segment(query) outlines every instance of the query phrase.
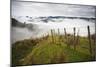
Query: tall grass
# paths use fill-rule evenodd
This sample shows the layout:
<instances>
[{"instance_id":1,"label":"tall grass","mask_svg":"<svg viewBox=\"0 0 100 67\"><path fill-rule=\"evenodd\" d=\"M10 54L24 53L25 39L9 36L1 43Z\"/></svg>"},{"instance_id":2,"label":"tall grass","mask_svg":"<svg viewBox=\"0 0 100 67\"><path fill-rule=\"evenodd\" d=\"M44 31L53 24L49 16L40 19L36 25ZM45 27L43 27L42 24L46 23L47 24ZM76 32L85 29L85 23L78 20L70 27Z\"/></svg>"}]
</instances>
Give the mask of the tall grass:
<instances>
[{"instance_id":1,"label":"tall grass","mask_svg":"<svg viewBox=\"0 0 100 67\"><path fill-rule=\"evenodd\" d=\"M93 40L92 42L92 46L94 50L93 51L93 56L91 56L91 54L89 52L89 47L88 38L86 37L79 37L79 42L78 46L76 43L76 50L74 50L73 43L75 43L73 39L73 35L67 35L67 41L64 35L54 35L54 42L52 42L52 36L49 35L48 37L48 35L44 37L39 39L33 40L34 39L29 39L21 41L15 42L17 43L12 44L12 64L15 65L23 65L38 64L43 64L58 63L72 62L81 61L90 61L95 60L95 44Z\"/></svg>"}]
</instances>

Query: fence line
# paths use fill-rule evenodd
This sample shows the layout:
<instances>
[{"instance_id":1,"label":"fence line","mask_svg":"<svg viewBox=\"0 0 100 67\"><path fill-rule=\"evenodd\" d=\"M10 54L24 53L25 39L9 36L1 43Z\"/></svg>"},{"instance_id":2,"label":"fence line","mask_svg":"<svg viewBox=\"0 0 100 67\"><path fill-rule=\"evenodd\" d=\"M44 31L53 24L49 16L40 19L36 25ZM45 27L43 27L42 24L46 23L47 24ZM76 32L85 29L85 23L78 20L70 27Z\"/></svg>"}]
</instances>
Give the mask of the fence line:
<instances>
[{"instance_id":1,"label":"fence line","mask_svg":"<svg viewBox=\"0 0 100 67\"><path fill-rule=\"evenodd\" d=\"M51 35L48 33L48 37L50 37L51 36L51 42L57 44L58 43L60 44L62 42L62 40L64 40L65 43L69 46L70 46L71 44L69 44L71 42L73 45L73 49L76 50L77 45L79 45L79 42L80 42L79 32L81 31L78 29L78 31L76 31L76 27L73 28L73 35L71 35L71 36L69 34L67 34L66 28L63 29L64 30L64 36L66 36L64 37L61 35L60 30L59 28L57 29L58 31L57 31L58 33L55 32L55 29L51 29ZM91 35L90 35L91 33L90 33L90 26L87 26L87 31L88 31L89 51L92 56L92 44L91 44ZM65 39L62 39L62 38L65 38ZM69 38L72 38L72 39L69 39ZM44 35L43 37L45 37ZM59 38L57 39L57 38ZM70 37L69 36L70 36Z\"/></svg>"}]
</instances>

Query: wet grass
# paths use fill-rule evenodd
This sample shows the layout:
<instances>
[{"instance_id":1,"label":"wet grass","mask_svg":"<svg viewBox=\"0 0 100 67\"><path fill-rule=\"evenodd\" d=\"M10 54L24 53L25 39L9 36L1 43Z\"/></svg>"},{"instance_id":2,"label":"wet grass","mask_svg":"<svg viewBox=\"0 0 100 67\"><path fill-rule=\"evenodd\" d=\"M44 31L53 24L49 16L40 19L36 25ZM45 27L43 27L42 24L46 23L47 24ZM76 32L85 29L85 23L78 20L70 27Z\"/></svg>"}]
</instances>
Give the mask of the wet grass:
<instances>
[{"instance_id":1,"label":"wet grass","mask_svg":"<svg viewBox=\"0 0 100 67\"><path fill-rule=\"evenodd\" d=\"M80 41L76 48L76 50L73 49L73 43L72 39L71 41L72 37L73 36L69 37L69 40L72 42L66 43L64 37L61 37L60 39L60 43L59 41L59 37L56 36L56 39L54 43L52 43L52 39L50 35L48 38L39 39L35 40L30 39L16 42L17 43L12 44L12 64L15 65L29 65L34 64L32 65L39 64L44 64L59 63L71 62L86 61L91 61L95 60L95 45L96 44L92 43L93 51L93 56L91 56L91 54L89 52L89 46L88 39L83 37L80 37ZM69 45L71 46L68 46Z\"/></svg>"},{"instance_id":2,"label":"wet grass","mask_svg":"<svg viewBox=\"0 0 100 67\"><path fill-rule=\"evenodd\" d=\"M37 42L34 40L33 40L29 39L31 40L26 40L15 42L17 43L12 44L12 64L15 65L20 64L19 61L20 59L24 58L27 54L31 52L33 48L36 44Z\"/></svg>"}]
</instances>

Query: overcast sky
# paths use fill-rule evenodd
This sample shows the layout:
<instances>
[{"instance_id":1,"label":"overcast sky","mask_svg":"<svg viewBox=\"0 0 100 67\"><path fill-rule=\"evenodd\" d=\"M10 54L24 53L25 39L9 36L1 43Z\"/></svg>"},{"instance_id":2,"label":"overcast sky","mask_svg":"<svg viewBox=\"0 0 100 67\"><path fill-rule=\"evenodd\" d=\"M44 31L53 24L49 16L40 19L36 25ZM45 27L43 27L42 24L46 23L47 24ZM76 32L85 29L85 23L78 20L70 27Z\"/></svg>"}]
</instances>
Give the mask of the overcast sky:
<instances>
[{"instance_id":1,"label":"overcast sky","mask_svg":"<svg viewBox=\"0 0 100 67\"><path fill-rule=\"evenodd\" d=\"M67 5L63 4L55 4L51 3L53 4L49 3L44 3L30 2L24 2L12 1L12 9L11 7L12 12L12 16L74 16L89 17L95 17L95 6L85 6L75 5L71 5L65 4Z\"/></svg>"}]
</instances>

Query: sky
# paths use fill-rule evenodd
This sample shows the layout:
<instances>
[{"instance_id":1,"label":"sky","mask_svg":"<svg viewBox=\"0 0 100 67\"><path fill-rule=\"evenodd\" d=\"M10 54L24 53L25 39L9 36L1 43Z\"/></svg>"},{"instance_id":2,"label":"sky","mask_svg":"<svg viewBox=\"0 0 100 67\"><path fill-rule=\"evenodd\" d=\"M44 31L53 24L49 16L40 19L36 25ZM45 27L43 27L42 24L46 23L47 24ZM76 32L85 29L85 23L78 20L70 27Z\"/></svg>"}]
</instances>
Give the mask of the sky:
<instances>
[{"instance_id":1,"label":"sky","mask_svg":"<svg viewBox=\"0 0 100 67\"><path fill-rule=\"evenodd\" d=\"M12 3L12 7L11 10L12 16L18 16L16 17L23 16L33 16L31 17L40 16L65 16L78 17L76 16L81 17L95 17L95 6L91 5L93 6L82 5L62 4L47 3L31 2L27 1L29 2L24 1L26 2L13 1ZM34 22L30 22L34 24L32 25L36 26L35 29L36 31L29 32L28 29L12 28L13 30L13 38L15 38L11 40L17 40L17 38L20 39L28 38L34 35L38 37L39 36L40 36L45 33L47 34L49 30L49 33L51 29L55 29L56 33L59 27L60 33L61 31L64 35L64 30L62 29L66 28L68 33L73 33L73 27L76 27L77 28L76 33L78 30L79 29L80 30L79 35L83 36L87 36L87 25L89 25L91 30L92 35L94 32L95 34L95 23L92 23L92 21L87 21L79 19L67 19L65 20L60 23L49 22L47 23L39 22L35 22L33 23ZM29 23L29 22L24 21L27 23ZM23 17L22 19L24 19Z\"/></svg>"},{"instance_id":2,"label":"sky","mask_svg":"<svg viewBox=\"0 0 100 67\"><path fill-rule=\"evenodd\" d=\"M12 8L11 9L12 13L11 13L13 17L18 16L16 17L21 16L65 16L78 17L76 16L81 17L95 17L95 11L96 13L95 8L95 6L88 6L80 5L82 6L78 5L74 5L62 4L46 3L31 2L27 1L29 2L24 1L26 2L22 1L24 2L20 1L22 2L18 1L12 1Z\"/></svg>"}]
</instances>

